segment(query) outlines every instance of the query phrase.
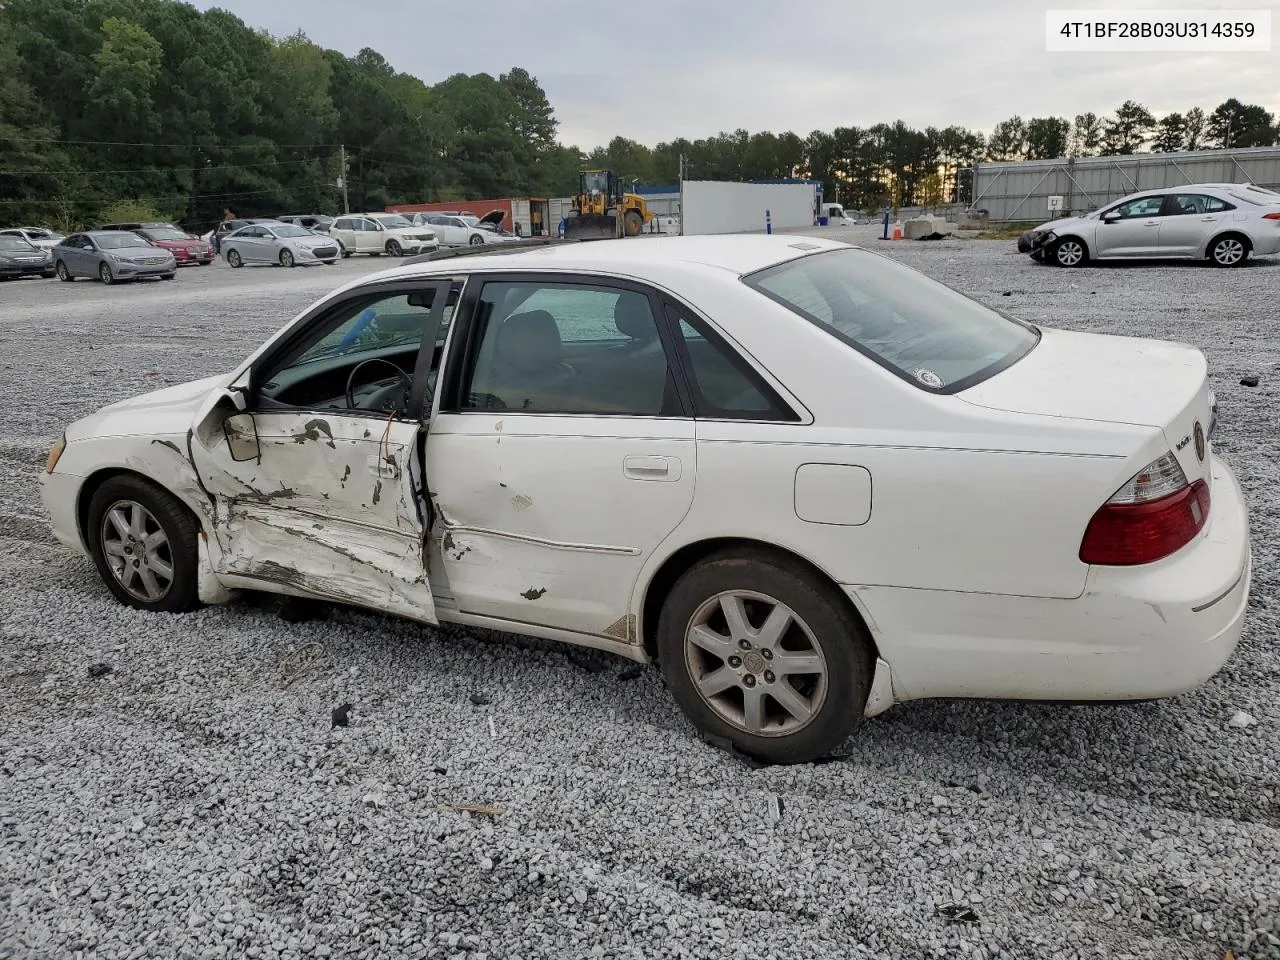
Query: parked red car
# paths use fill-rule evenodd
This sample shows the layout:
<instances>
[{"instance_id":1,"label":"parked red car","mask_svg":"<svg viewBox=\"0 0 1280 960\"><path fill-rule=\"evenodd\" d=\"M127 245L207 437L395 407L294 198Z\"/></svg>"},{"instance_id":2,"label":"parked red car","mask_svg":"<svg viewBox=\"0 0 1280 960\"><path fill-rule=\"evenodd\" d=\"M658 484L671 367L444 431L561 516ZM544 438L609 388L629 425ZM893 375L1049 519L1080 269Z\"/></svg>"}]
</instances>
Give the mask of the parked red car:
<instances>
[{"instance_id":1,"label":"parked red car","mask_svg":"<svg viewBox=\"0 0 1280 960\"><path fill-rule=\"evenodd\" d=\"M171 225L149 226L133 231L155 245L169 251L175 258L179 266L198 264L202 266L208 265L214 260L214 251L210 244L194 235L186 233Z\"/></svg>"}]
</instances>

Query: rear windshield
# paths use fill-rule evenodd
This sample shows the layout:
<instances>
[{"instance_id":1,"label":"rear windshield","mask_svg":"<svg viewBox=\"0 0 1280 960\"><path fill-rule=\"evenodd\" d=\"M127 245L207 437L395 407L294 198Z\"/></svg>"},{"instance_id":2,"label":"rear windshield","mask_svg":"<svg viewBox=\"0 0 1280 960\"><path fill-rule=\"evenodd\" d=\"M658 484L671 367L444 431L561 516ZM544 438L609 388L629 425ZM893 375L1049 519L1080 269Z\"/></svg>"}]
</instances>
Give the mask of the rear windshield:
<instances>
[{"instance_id":1,"label":"rear windshield","mask_svg":"<svg viewBox=\"0 0 1280 960\"><path fill-rule=\"evenodd\" d=\"M1001 314L956 291L890 259L861 250L843 249L805 256L744 277L747 284L903 378L933 392L950 393L972 386L1014 363L1032 349L1040 338L1036 328Z\"/></svg>"},{"instance_id":2,"label":"rear windshield","mask_svg":"<svg viewBox=\"0 0 1280 960\"><path fill-rule=\"evenodd\" d=\"M1273 191L1250 184L1232 188L1229 192L1233 197L1255 205L1264 205L1280 203L1280 194Z\"/></svg>"}]
</instances>

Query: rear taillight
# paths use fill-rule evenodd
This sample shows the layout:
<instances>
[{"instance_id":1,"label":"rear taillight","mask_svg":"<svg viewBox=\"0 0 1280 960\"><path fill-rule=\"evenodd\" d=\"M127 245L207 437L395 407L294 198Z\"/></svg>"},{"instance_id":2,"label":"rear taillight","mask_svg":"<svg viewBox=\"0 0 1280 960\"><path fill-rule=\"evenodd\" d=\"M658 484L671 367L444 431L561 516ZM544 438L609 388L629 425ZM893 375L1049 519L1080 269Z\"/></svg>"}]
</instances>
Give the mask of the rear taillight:
<instances>
[{"instance_id":1,"label":"rear taillight","mask_svg":"<svg viewBox=\"0 0 1280 960\"><path fill-rule=\"evenodd\" d=\"M1263 219L1274 220L1280 220L1280 212L1275 212L1263 215Z\"/></svg>"},{"instance_id":2,"label":"rear taillight","mask_svg":"<svg viewBox=\"0 0 1280 960\"><path fill-rule=\"evenodd\" d=\"M1079 555L1082 562L1095 565L1124 566L1150 563L1170 555L1189 543L1204 526L1210 511L1210 490L1202 479L1190 484L1173 454L1166 453L1137 474L1095 513L1085 532Z\"/></svg>"}]
</instances>

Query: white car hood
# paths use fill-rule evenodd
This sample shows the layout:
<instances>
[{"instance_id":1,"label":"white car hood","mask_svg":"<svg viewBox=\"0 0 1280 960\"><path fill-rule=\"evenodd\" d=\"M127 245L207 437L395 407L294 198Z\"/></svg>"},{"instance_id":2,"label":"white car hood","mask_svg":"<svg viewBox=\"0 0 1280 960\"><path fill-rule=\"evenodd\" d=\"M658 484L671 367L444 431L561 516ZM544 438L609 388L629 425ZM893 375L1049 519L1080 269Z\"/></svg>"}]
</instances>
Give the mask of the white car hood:
<instances>
[{"instance_id":1,"label":"white car hood","mask_svg":"<svg viewBox=\"0 0 1280 960\"><path fill-rule=\"evenodd\" d=\"M108 436L135 436L185 434L200 406L210 393L229 380L230 374L224 373L198 380L175 385L150 392L105 406L93 413L70 424L65 432L70 443L81 438Z\"/></svg>"},{"instance_id":2,"label":"white car hood","mask_svg":"<svg viewBox=\"0 0 1280 960\"><path fill-rule=\"evenodd\" d=\"M1052 230L1058 232L1064 229L1082 229L1087 225L1096 224L1096 218L1090 217L1066 217L1043 223L1033 228L1033 232Z\"/></svg>"}]
</instances>

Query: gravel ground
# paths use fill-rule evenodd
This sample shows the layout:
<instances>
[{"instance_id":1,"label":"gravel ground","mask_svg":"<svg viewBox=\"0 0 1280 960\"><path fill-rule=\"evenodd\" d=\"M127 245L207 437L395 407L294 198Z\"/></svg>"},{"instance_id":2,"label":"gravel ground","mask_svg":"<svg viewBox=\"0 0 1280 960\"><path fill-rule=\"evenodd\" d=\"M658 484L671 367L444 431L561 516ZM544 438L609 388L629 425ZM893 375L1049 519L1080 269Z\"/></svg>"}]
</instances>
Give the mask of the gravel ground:
<instances>
[{"instance_id":1,"label":"gravel ground","mask_svg":"<svg viewBox=\"0 0 1280 960\"><path fill-rule=\"evenodd\" d=\"M1189 340L1208 351L1222 412L1218 447L1236 468L1252 501L1257 581L1239 653L1204 689L1171 701L1120 707L931 702L902 705L869 723L835 764L754 770L698 741L651 669L538 641L439 631L345 609L302 623L283 622L270 602L253 600L175 618L131 612L112 601L90 566L53 542L38 501L37 476L46 450L64 422L113 400L227 368L318 294L385 261L358 260L311 270L185 270L175 283L116 287L31 280L0 288L0 957L740 957L763 958L935 957L1280 958L1280 653L1277 649L1277 400L1280 354L1274 328L1280 261L1224 272L1192 265L1052 270L1012 253L1012 242L876 243L872 227L846 231L985 301L1047 325ZM331 710L352 703L350 726L331 729ZM441 809L446 804L493 805L492 814ZM1257 724L1231 726L1239 710Z\"/></svg>"}]
</instances>

